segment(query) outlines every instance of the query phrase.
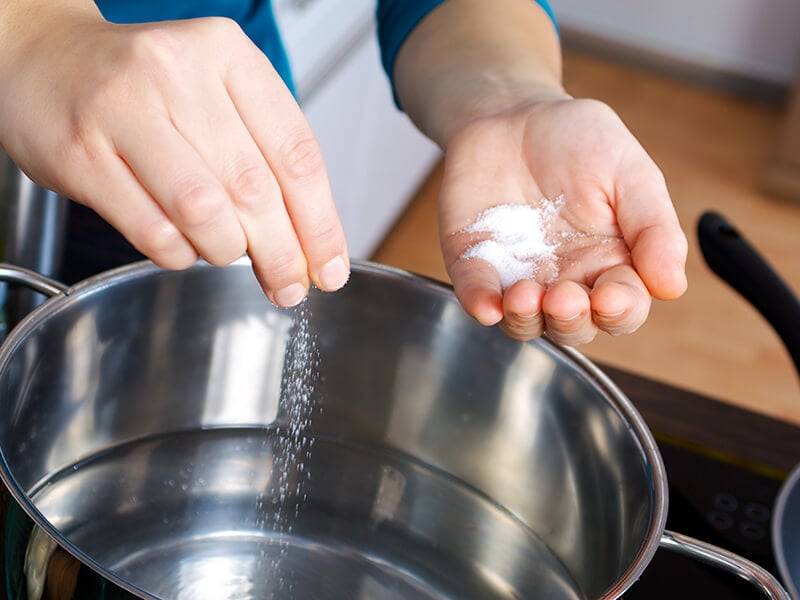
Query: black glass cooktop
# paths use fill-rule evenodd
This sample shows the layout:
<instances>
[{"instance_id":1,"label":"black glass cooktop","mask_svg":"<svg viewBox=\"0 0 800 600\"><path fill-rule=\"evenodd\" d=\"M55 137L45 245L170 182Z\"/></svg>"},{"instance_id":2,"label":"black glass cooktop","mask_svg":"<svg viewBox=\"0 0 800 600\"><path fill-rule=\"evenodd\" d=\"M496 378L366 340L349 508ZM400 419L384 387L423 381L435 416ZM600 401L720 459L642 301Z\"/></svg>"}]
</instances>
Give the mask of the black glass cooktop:
<instances>
[{"instance_id":1,"label":"black glass cooktop","mask_svg":"<svg viewBox=\"0 0 800 600\"><path fill-rule=\"evenodd\" d=\"M770 539L771 508L781 485L780 476L742 461L738 463L733 457L715 456L713 450L689 446L678 440L662 441L659 445L668 475L670 500L667 529L699 539L734 552L749 559L777 575ZM640 580L625 595L625 599L728 599L732 600L763 599L764 595L735 576L666 550L660 549Z\"/></svg>"}]
</instances>

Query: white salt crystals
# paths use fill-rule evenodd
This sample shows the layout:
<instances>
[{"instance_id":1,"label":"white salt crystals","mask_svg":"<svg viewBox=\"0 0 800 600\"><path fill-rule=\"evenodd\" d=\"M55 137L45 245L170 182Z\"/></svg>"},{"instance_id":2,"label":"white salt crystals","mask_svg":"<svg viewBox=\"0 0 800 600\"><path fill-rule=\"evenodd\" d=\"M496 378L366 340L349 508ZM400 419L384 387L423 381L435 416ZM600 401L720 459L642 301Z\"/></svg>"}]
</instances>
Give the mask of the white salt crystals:
<instances>
[{"instance_id":1,"label":"white salt crystals","mask_svg":"<svg viewBox=\"0 0 800 600\"><path fill-rule=\"evenodd\" d=\"M554 200L543 199L537 207L527 204L507 204L495 206L482 212L473 223L463 231L467 233L483 234L488 236L467 248L460 258L469 259L481 259L491 264L498 274L502 287L506 289L518 281L525 279L535 279L538 274L545 279L540 283L549 283L558 276L556 245L548 239L553 222L564 203L562 196Z\"/></svg>"}]
</instances>

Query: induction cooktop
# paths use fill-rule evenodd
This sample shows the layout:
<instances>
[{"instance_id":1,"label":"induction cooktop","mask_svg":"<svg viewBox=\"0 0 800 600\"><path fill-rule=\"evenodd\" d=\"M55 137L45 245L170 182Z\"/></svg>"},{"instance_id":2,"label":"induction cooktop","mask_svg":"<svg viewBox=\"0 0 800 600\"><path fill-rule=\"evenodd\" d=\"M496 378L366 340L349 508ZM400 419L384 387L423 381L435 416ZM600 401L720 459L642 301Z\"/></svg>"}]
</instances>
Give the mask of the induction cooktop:
<instances>
[{"instance_id":1,"label":"induction cooktop","mask_svg":"<svg viewBox=\"0 0 800 600\"><path fill-rule=\"evenodd\" d=\"M783 480L780 474L748 462L679 440L659 439L659 446L667 471L670 498L667 529L690 536L726 549L751 560L778 576L770 537L771 510ZM660 548L641 579L623 596L627 599L728 599L732 600L763 599L763 594L733 575Z\"/></svg>"}]
</instances>

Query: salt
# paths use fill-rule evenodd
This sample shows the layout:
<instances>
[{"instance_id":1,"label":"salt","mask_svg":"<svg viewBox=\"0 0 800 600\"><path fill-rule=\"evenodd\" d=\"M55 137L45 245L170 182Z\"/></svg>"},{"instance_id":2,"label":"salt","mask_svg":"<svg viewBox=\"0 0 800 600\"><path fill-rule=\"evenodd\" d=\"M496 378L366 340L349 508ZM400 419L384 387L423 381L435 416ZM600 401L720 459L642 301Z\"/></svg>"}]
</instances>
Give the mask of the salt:
<instances>
[{"instance_id":1,"label":"salt","mask_svg":"<svg viewBox=\"0 0 800 600\"><path fill-rule=\"evenodd\" d=\"M488 234L488 238L482 240L468 247L461 257L465 259L480 259L490 263L499 276L502 287L506 289L518 281L525 279L535 279L538 274L546 273L547 277L546 283L550 283L558 276L556 246L548 238L551 223L564 204L562 196L554 200L543 199L538 207L525 204L505 204L492 207L479 214L474 223L463 230L467 233Z\"/></svg>"},{"instance_id":2,"label":"salt","mask_svg":"<svg viewBox=\"0 0 800 600\"><path fill-rule=\"evenodd\" d=\"M313 443L311 428L314 413L321 408L315 403L316 387L320 377L319 366L319 353L316 336L312 328L309 304L305 301L293 309L294 315L288 338L279 394L279 414L286 418L285 426L275 428L275 437L263 441L272 445L273 461L269 468L274 478L271 489L266 491L274 505L267 511L264 507L264 496L259 497L256 508L257 514L262 515L263 520L259 525L269 530L270 538L277 541L277 553L271 553L269 578L273 588L269 597L292 597L291 592L296 574L288 557L291 537L303 506L308 501L307 488L312 475L309 465ZM259 563L259 568L268 566Z\"/></svg>"}]
</instances>

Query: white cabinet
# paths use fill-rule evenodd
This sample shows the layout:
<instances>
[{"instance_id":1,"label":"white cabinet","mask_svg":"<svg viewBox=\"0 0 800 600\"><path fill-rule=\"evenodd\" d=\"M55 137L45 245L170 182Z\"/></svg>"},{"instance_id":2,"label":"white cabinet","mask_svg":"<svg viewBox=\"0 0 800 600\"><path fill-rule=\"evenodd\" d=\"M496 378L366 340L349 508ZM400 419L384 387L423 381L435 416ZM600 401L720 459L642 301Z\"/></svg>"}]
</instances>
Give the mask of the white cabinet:
<instances>
[{"instance_id":1,"label":"white cabinet","mask_svg":"<svg viewBox=\"0 0 800 600\"><path fill-rule=\"evenodd\" d=\"M307 116L321 143L328 167L331 184L347 237L350 253L353 257L366 258L373 252L429 172L439 156L439 149L415 129L407 117L395 108L387 80L380 66L377 47L373 36L367 35L337 68L335 76L329 78L303 106Z\"/></svg>"},{"instance_id":2,"label":"white cabinet","mask_svg":"<svg viewBox=\"0 0 800 600\"><path fill-rule=\"evenodd\" d=\"M374 0L308 0L299 6L296 1L278 12L290 61L295 75L301 105L322 146L334 195L347 237L350 254L356 258L369 258L440 156L438 147L418 132L407 117L394 105L388 80L381 65L373 21Z\"/></svg>"}]
</instances>

